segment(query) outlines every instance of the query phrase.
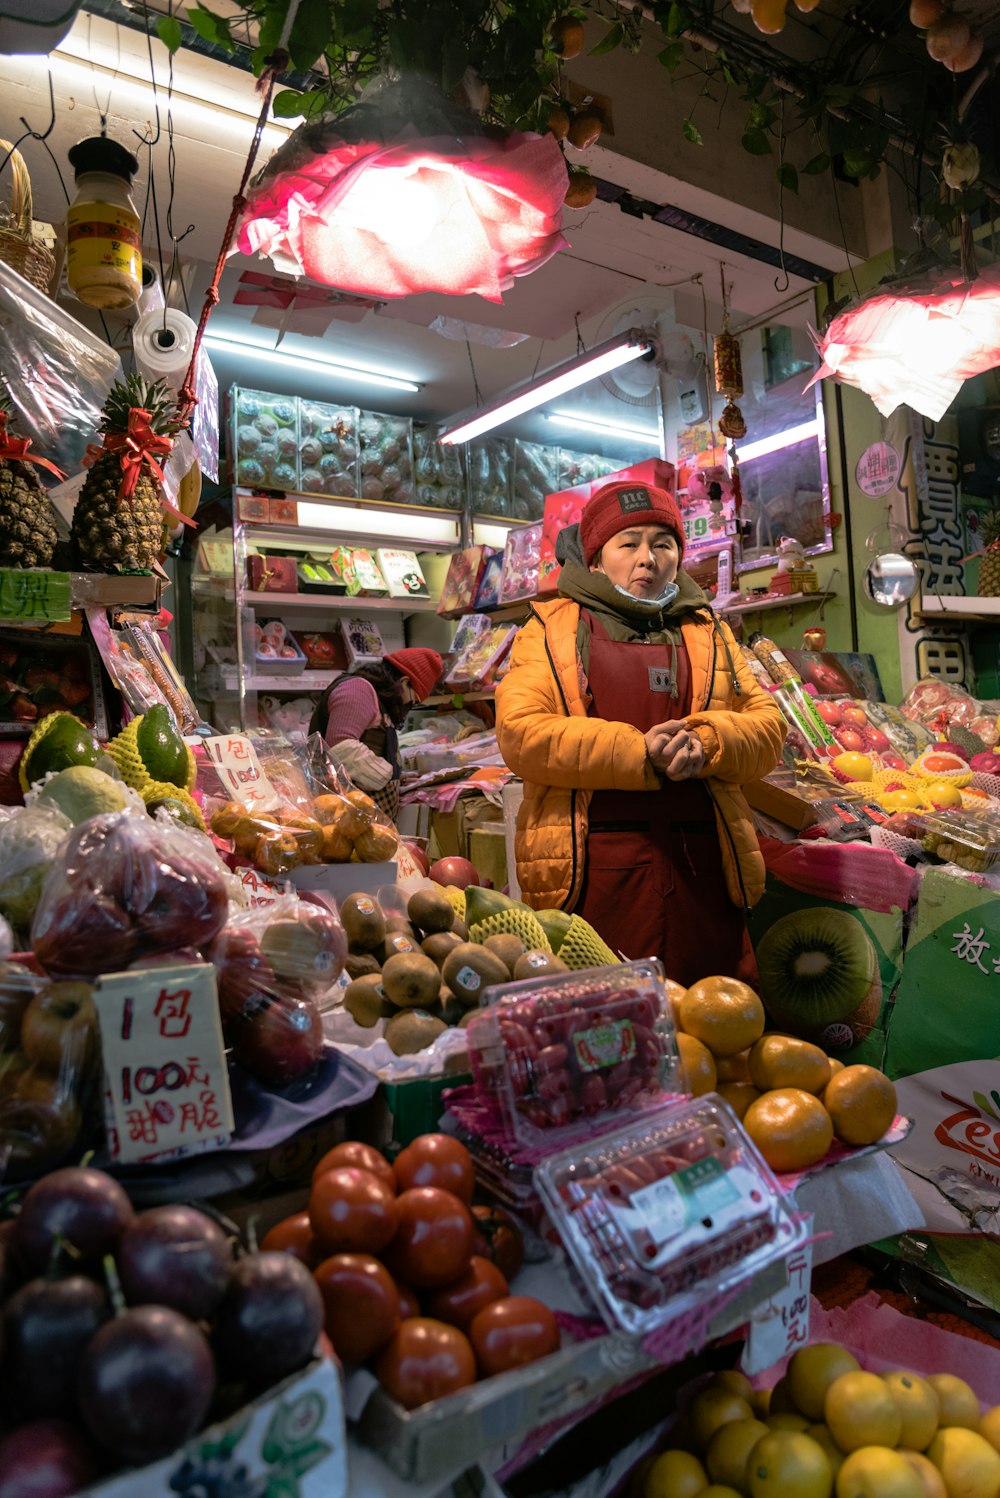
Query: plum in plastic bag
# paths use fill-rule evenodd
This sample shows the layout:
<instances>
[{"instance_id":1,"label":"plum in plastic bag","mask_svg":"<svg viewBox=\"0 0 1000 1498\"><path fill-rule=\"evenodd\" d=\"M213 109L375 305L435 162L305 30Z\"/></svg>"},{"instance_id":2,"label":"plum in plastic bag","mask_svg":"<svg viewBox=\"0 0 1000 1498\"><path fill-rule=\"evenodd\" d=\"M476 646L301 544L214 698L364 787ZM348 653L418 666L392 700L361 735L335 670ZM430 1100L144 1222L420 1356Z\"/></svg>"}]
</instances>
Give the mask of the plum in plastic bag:
<instances>
[{"instance_id":1,"label":"plum in plastic bag","mask_svg":"<svg viewBox=\"0 0 1000 1498\"><path fill-rule=\"evenodd\" d=\"M31 941L37 960L53 975L84 978L121 969L144 956L209 945L223 926L228 912L226 885L214 848L202 834L172 824L160 823L125 812L93 818L76 828L46 883L32 926Z\"/></svg>"},{"instance_id":2,"label":"plum in plastic bag","mask_svg":"<svg viewBox=\"0 0 1000 1498\"><path fill-rule=\"evenodd\" d=\"M0 913L16 928L29 929L47 877L71 828L71 823L55 808L30 808L19 811L0 826Z\"/></svg>"}]
</instances>

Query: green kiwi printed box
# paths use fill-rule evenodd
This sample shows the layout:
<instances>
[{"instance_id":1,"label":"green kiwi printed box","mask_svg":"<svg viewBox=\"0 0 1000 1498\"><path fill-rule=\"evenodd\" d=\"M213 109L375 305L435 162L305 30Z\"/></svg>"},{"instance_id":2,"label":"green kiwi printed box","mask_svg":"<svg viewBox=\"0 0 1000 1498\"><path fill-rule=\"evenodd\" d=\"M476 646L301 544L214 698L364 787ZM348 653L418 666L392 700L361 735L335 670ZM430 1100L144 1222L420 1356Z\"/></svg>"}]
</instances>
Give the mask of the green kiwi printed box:
<instances>
[{"instance_id":1,"label":"green kiwi printed box","mask_svg":"<svg viewBox=\"0 0 1000 1498\"><path fill-rule=\"evenodd\" d=\"M843 1062L882 1065L886 1025L892 997L902 971L904 912L895 906L886 912L854 907L799 891L768 873L766 892L747 920L758 959L761 995L773 1021L816 1040Z\"/></svg>"}]
</instances>

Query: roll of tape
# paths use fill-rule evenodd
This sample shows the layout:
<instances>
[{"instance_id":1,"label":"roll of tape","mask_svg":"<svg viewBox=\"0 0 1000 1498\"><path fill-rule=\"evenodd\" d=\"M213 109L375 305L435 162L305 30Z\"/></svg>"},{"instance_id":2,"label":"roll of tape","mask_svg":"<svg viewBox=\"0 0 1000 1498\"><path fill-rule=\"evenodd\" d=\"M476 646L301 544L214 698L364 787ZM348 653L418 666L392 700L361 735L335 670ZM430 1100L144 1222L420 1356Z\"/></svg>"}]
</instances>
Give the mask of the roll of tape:
<instances>
[{"instance_id":1,"label":"roll of tape","mask_svg":"<svg viewBox=\"0 0 1000 1498\"><path fill-rule=\"evenodd\" d=\"M186 314L176 309L160 307L149 310L140 317L133 330L133 342L136 364L143 376L150 380L162 379L170 388L179 388L189 366L194 346L197 325Z\"/></svg>"}]
</instances>

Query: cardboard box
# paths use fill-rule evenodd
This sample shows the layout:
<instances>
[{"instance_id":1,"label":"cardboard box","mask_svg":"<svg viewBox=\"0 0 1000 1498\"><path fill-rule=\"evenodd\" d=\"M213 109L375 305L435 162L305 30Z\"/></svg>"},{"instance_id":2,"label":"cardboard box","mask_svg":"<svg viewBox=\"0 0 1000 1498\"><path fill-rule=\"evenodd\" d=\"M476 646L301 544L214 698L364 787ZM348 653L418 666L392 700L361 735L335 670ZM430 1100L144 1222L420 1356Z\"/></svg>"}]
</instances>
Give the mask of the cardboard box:
<instances>
[{"instance_id":1,"label":"cardboard box","mask_svg":"<svg viewBox=\"0 0 1000 1498\"><path fill-rule=\"evenodd\" d=\"M764 780L758 780L743 786L745 796L750 807L798 831L802 830L815 824L816 818L813 806L793 792Z\"/></svg>"},{"instance_id":2,"label":"cardboard box","mask_svg":"<svg viewBox=\"0 0 1000 1498\"><path fill-rule=\"evenodd\" d=\"M233 1474L242 1469L241 1490L265 1493L294 1493L299 1498L348 1498L349 1486L344 1409L339 1375L330 1360L318 1359L306 1369L290 1377L229 1418L198 1433L191 1441L168 1457L139 1469L132 1468L80 1492L79 1498L165 1498L174 1498L181 1485L177 1478L187 1464L199 1468L207 1458L224 1461ZM193 1482L190 1489L202 1492L215 1490Z\"/></svg>"}]
</instances>

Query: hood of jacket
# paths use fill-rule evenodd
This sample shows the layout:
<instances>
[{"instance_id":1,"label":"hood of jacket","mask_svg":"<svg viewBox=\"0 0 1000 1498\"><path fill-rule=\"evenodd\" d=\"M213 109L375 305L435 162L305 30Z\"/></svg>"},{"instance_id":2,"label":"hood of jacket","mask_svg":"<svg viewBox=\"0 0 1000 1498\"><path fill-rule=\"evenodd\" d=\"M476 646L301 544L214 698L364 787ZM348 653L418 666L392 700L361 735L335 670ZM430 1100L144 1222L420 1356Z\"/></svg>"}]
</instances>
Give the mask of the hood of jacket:
<instances>
[{"instance_id":1,"label":"hood of jacket","mask_svg":"<svg viewBox=\"0 0 1000 1498\"><path fill-rule=\"evenodd\" d=\"M677 595L664 606L652 601L632 597L618 590L604 573L591 571L585 564L578 525L564 527L556 539L556 557L563 567L559 577L559 593L600 617L612 638L627 638L677 632L683 615L699 609L711 609L706 595L690 575L680 568L675 579L678 586Z\"/></svg>"}]
</instances>

